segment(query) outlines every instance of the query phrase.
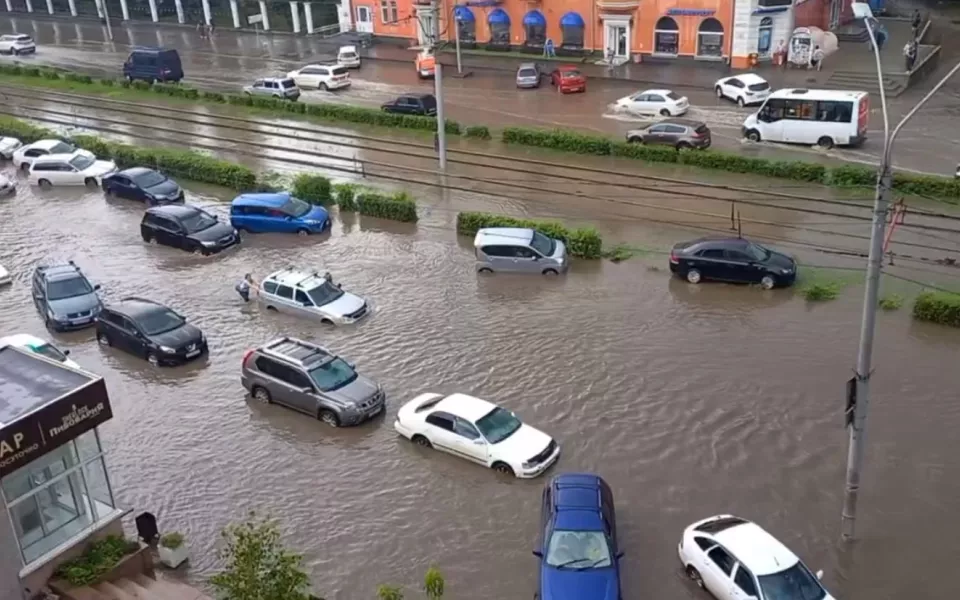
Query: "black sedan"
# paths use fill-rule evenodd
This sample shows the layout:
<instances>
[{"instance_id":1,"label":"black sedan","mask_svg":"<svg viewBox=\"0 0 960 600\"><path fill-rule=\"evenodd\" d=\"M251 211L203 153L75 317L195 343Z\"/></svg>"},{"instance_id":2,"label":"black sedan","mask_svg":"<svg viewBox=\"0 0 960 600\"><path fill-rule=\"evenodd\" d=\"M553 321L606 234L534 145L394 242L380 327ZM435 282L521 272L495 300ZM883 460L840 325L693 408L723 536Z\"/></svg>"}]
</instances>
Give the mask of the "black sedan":
<instances>
[{"instance_id":1,"label":"black sedan","mask_svg":"<svg viewBox=\"0 0 960 600\"><path fill-rule=\"evenodd\" d=\"M713 280L743 283L755 283L766 289L782 286L789 286L795 281L797 273L797 265L794 258L741 238L702 238L676 244L670 253L669 264L671 272L695 284L705 280Z\"/></svg>"},{"instance_id":2,"label":"black sedan","mask_svg":"<svg viewBox=\"0 0 960 600\"><path fill-rule=\"evenodd\" d=\"M436 98L431 94L406 94L385 103L381 105L381 109L385 112L403 114L426 116L435 116L437 113L437 105Z\"/></svg>"},{"instance_id":3,"label":"black sedan","mask_svg":"<svg viewBox=\"0 0 960 600\"><path fill-rule=\"evenodd\" d=\"M106 194L142 202L152 206L171 203L182 203L184 199L184 192L178 184L164 175L154 170L141 167L133 167L108 176L103 179L102 188Z\"/></svg>"},{"instance_id":4,"label":"black sedan","mask_svg":"<svg viewBox=\"0 0 960 600\"><path fill-rule=\"evenodd\" d=\"M217 217L195 206L189 205L165 205L148 208L145 213L140 226L142 239L148 243L166 245L202 255L215 254L240 243L240 235L231 225L219 221Z\"/></svg>"},{"instance_id":5,"label":"black sedan","mask_svg":"<svg viewBox=\"0 0 960 600\"><path fill-rule=\"evenodd\" d=\"M137 297L130 297L103 308L97 317L96 336L101 346L111 346L143 358L155 365L173 365L186 363L208 353L207 342L203 333L199 328L187 323L186 319L171 309L157 302Z\"/></svg>"}]
</instances>

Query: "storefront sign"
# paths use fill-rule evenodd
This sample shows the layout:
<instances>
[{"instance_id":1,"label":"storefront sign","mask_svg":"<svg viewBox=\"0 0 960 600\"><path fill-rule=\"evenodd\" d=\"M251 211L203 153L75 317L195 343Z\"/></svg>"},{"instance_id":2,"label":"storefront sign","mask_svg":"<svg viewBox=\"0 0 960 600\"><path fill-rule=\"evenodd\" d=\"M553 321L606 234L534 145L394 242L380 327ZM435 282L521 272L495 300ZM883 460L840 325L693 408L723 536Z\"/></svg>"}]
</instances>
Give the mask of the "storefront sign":
<instances>
[{"instance_id":1,"label":"storefront sign","mask_svg":"<svg viewBox=\"0 0 960 600\"><path fill-rule=\"evenodd\" d=\"M681 8L671 8L666 11L666 15L675 16L710 16L714 15L716 11L712 9L701 9L693 8L689 9Z\"/></svg>"},{"instance_id":2,"label":"storefront sign","mask_svg":"<svg viewBox=\"0 0 960 600\"><path fill-rule=\"evenodd\" d=\"M53 450L112 418L112 413L104 380L100 377L87 385L25 417L3 427L0 431L0 478Z\"/></svg>"}]
</instances>

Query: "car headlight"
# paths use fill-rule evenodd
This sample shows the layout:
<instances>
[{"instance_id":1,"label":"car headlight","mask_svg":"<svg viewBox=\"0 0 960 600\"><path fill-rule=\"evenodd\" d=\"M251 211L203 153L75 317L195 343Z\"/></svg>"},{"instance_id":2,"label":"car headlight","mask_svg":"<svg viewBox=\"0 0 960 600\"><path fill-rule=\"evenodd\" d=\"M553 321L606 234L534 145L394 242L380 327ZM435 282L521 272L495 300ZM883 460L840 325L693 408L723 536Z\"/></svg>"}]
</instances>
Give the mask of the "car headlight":
<instances>
[{"instance_id":1,"label":"car headlight","mask_svg":"<svg viewBox=\"0 0 960 600\"><path fill-rule=\"evenodd\" d=\"M792 272L794 270L791 268L784 268L781 270L782 274L788 274Z\"/></svg>"},{"instance_id":2,"label":"car headlight","mask_svg":"<svg viewBox=\"0 0 960 600\"><path fill-rule=\"evenodd\" d=\"M160 350L165 353L171 354L177 352L173 348L165 346L160 346Z\"/></svg>"},{"instance_id":3,"label":"car headlight","mask_svg":"<svg viewBox=\"0 0 960 600\"><path fill-rule=\"evenodd\" d=\"M205 247L211 247L216 245L216 242L210 241L202 241L201 244Z\"/></svg>"}]
</instances>

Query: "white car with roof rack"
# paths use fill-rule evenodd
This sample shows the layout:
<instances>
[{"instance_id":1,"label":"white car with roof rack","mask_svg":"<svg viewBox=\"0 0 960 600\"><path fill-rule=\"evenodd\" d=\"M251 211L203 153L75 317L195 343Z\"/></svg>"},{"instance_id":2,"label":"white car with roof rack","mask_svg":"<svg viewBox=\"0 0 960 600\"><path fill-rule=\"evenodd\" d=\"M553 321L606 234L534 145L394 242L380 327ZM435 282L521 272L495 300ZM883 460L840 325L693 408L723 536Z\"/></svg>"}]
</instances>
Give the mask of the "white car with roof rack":
<instances>
[{"instance_id":1,"label":"white car with roof rack","mask_svg":"<svg viewBox=\"0 0 960 600\"><path fill-rule=\"evenodd\" d=\"M330 273L319 274L315 272L304 271L289 268L272 273L260 283L256 294L258 301L270 310L316 319L323 323L343 325L355 323L370 314L370 307L364 298L343 290L340 284L335 284Z\"/></svg>"},{"instance_id":2,"label":"white car with roof rack","mask_svg":"<svg viewBox=\"0 0 960 600\"><path fill-rule=\"evenodd\" d=\"M724 513L697 522L685 528L678 549L678 555L688 577L719 600L835 600L821 585L822 570L813 574L794 553L761 527L745 519Z\"/></svg>"},{"instance_id":3,"label":"white car with roof rack","mask_svg":"<svg viewBox=\"0 0 960 600\"><path fill-rule=\"evenodd\" d=\"M735 102L742 108L747 105L762 103L771 93L770 85L765 79L753 73L746 73L722 78L715 83L715 92L719 99L726 98Z\"/></svg>"},{"instance_id":4,"label":"white car with roof rack","mask_svg":"<svg viewBox=\"0 0 960 600\"><path fill-rule=\"evenodd\" d=\"M7 346L12 346L24 349L62 363L73 368L82 370L79 364L68 358L69 350L61 350L51 343L30 334L15 334L0 338L0 348Z\"/></svg>"},{"instance_id":5,"label":"white car with roof rack","mask_svg":"<svg viewBox=\"0 0 960 600\"><path fill-rule=\"evenodd\" d=\"M658 115L666 117L674 117L684 115L689 110L689 102L686 96L681 96L670 90L664 89L649 89L617 100L615 104L616 108L640 115Z\"/></svg>"},{"instance_id":6,"label":"white car with roof rack","mask_svg":"<svg viewBox=\"0 0 960 600\"><path fill-rule=\"evenodd\" d=\"M0 137L0 158L7 160L11 160L15 151L23 145L20 139L12 137Z\"/></svg>"},{"instance_id":7,"label":"white car with roof rack","mask_svg":"<svg viewBox=\"0 0 960 600\"><path fill-rule=\"evenodd\" d=\"M36 158L53 154L69 154L76 151L77 147L58 139L44 139L25 145L19 147L12 153L12 161L15 167L24 171L28 170Z\"/></svg>"},{"instance_id":8,"label":"white car with roof rack","mask_svg":"<svg viewBox=\"0 0 960 600\"><path fill-rule=\"evenodd\" d=\"M400 408L394 426L397 433L422 447L434 448L488 467L498 472L522 478L538 477L559 459L560 447L552 437L522 422L514 413L482 399L459 393L448 395L427 393L419 395Z\"/></svg>"}]
</instances>

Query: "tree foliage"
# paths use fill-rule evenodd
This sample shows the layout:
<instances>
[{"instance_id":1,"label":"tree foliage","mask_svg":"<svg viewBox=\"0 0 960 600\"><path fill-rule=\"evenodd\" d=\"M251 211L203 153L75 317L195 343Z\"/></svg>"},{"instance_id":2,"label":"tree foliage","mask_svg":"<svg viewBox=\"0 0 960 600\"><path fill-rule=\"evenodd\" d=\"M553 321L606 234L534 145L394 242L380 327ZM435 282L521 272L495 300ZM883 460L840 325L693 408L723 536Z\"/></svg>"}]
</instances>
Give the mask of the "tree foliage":
<instances>
[{"instance_id":1,"label":"tree foliage","mask_svg":"<svg viewBox=\"0 0 960 600\"><path fill-rule=\"evenodd\" d=\"M242 523L229 525L222 532L226 545L220 552L220 558L226 562L224 569L211 578L211 582L221 600L309 600L309 579L302 567L302 555L292 552L284 547L280 539L280 532L276 523L270 520L258 519L254 513L250 513L248 520Z\"/></svg>"},{"instance_id":2,"label":"tree foliage","mask_svg":"<svg viewBox=\"0 0 960 600\"><path fill-rule=\"evenodd\" d=\"M423 590L429 600L442 600L445 588L445 581L440 571L434 567L430 567L426 572L424 578ZM404 600L405 596L401 587L397 586L384 584L379 586L377 590L377 596L378 600Z\"/></svg>"}]
</instances>

